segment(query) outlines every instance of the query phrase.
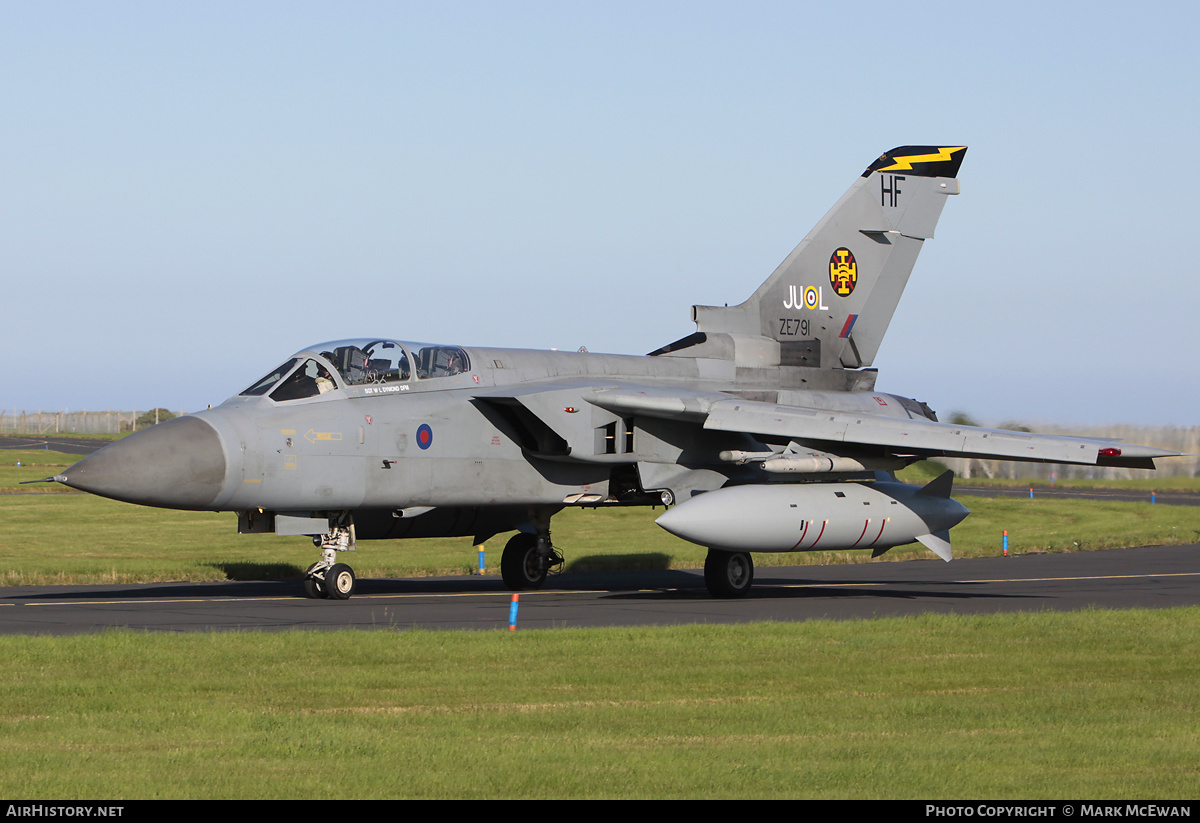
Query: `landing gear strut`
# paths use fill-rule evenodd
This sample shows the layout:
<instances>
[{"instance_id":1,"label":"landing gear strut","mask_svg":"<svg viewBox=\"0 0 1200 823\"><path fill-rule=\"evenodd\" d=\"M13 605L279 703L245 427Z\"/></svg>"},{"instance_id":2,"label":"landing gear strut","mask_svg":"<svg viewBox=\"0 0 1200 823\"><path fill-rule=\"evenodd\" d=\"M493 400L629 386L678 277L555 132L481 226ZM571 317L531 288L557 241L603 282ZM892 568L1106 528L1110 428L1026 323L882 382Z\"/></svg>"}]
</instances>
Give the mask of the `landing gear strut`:
<instances>
[{"instance_id":1,"label":"landing gear strut","mask_svg":"<svg viewBox=\"0 0 1200 823\"><path fill-rule=\"evenodd\" d=\"M314 543L322 548L322 559L308 568L305 574L304 586L307 597L340 600L348 600L355 590L356 578L352 569L347 564L336 562L337 552L353 550L355 542L353 525L346 517L344 524L340 519L338 525L333 525L327 533L313 538Z\"/></svg>"},{"instance_id":2,"label":"landing gear strut","mask_svg":"<svg viewBox=\"0 0 1200 823\"><path fill-rule=\"evenodd\" d=\"M563 564L563 557L550 543L549 531L537 534L519 533L510 539L506 545L501 558L501 571L503 580L506 586L515 591L537 590L543 585L550 570Z\"/></svg>"},{"instance_id":3,"label":"landing gear strut","mask_svg":"<svg viewBox=\"0 0 1200 823\"><path fill-rule=\"evenodd\" d=\"M727 552L710 548L706 558L704 570L706 587L713 596L719 598L738 598L746 596L750 589L754 578L753 562L748 552Z\"/></svg>"}]
</instances>

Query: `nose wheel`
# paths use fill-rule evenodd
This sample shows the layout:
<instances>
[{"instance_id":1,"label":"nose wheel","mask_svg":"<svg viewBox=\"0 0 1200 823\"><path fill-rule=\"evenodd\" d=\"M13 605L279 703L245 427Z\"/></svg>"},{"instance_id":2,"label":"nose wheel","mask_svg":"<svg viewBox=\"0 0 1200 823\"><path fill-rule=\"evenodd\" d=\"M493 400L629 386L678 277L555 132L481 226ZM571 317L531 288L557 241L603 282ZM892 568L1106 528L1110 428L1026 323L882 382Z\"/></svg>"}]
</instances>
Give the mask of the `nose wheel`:
<instances>
[{"instance_id":1,"label":"nose wheel","mask_svg":"<svg viewBox=\"0 0 1200 823\"><path fill-rule=\"evenodd\" d=\"M322 564L319 561L308 568L304 581L304 588L306 596L313 599L322 599L326 597L324 577L322 568L320 576L314 574Z\"/></svg>"},{"instance_id":2,"label":"nose wheel","mask_svg":"<svg viewBox=\"0 0 1200 823\"><path fill-rule=\"evenodd\" d=\"M348 600L354 592L356 587L356 576L351 567L343 563L327 564L323 561L318 561L306 571L304 586L306 597L316 599Z\"/></svg>"},{"instance_id":3,"label":"nose wheel","mask_svg":"<svg viewBox=\"0 0 1200 823\"><path fill-rule=\"evenodd\" d=\"M338 552L352 550L354 545L353 524L347 525L331 525L330 531L322 536L314 537L314 542L322 548L322 559L311 566L305 571L304 588L307 597L317 599L345 600L350 598L356 588L356 577L352 569L347 564L336 562Z\"/></svg>"},{"instance_id":4,"label":"nose wheel","mask_svg":"<svg viewBox=\"0 0 1200 823\"><path fill-rule=\"evenodd\" d=\"M345 564L339 563L329 568L325 573L324 588L329 599L342 600L349 599L355 590L356 578L352 568Z\"/></svg>"}]
</instances>

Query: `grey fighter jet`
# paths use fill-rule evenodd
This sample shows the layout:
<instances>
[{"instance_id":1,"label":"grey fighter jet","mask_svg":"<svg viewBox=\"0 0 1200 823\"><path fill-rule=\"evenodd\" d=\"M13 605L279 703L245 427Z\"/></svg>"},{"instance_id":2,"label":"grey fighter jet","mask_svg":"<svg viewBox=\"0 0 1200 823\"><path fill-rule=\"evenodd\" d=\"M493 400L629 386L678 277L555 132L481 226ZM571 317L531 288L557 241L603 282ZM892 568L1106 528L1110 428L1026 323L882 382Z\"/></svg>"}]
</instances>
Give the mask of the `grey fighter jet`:
<instances>
[{"instance_id":1,"label":"grey fighter jet","mask_svg":"<svg viewBox=\"0 0 1200 823\"><path fill-rule=\"evenodd\" d=\"M1045 436L940 423L924 402L876 391L872 363L924 240L932 236L946 199L956 193L965 147L905 146L881 155L750 298L734 307L693 306L696 332L643 356L482 348L370 338L326 342L301 350L222 405L160 424L114 443L49 480L114 499L163 508L235 511L240 532L312 536L322 555L307 571L305 589L311 597L347 599L355 589L355 573L338 559L361 540L466 535L476 543L515 530L502 555L502 579L514 590L536 589L564 561L549 536L552 516L568 507L669 506L657 521L667 531L709 548L705 582L715 597L742 597L754 580L751 553L888 548L917 540L948 561L951 557L949 530L969 513L951 498L950 472L921 488L895 482L892 472L924 457L951 456L1145 468L1176 452L1093 439Z\"/></svg>"}]
</instances>

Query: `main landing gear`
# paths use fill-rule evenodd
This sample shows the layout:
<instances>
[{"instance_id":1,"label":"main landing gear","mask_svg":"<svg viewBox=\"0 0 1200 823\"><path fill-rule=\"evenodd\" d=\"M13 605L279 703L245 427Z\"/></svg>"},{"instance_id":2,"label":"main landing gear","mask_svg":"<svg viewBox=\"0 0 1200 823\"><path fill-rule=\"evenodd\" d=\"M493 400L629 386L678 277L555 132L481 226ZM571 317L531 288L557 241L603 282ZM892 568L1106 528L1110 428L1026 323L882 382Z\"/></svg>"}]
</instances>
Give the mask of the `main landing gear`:
<instances>
[{"instance_id":1,"label":"main landing gear","mask_svg":"<svg viewBox=\"0 0 1200 823\"><path fill-rule=\"evenodd\" d=\"M523 591L539 589L544 583L549 572L563 564L563 556L551 544L548 529L537 534L519 533L510 539L504 548L501 560L501 573L505 585L513 591Z\"/></svg>"},{"instance_id":2,"label":"main landing gear","mask_svg":"<svg viewBox=\"0 0 1200 823\"><path fill-rule=\"evenodd\" d=\"M747 552L728 552L710 548L706 558L704 572L706 587L713 596L719 598L739 598L747 595L753 583L754 571L751 555Z\"/></svg>"},{"instance_id":3,"label":"main landing gear","mask_svg":"<svg viewBox=\"0 0 1200 823\"><path fill-rule=\"evenodd\" d=\"M350 550L354 544L353 525L339 525L333 527L324 535L314 538L314 543L322 548L322 559L308 568L305 574L304 585L306 595L310 598L321 598L337 600L348 600L355 590L356 580L355 574L349 565L336 562L337 552Z\"/></svg>"}]
</instances>

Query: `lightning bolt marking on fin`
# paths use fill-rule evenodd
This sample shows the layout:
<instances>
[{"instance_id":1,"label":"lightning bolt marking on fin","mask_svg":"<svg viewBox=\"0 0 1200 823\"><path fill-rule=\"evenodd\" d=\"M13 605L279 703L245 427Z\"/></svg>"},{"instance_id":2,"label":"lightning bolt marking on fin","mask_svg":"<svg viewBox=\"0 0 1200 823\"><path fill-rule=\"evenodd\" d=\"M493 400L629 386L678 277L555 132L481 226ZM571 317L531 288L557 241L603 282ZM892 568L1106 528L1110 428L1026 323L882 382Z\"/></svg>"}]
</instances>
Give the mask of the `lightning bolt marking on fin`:
<instances>
[{"instance_id":1,"label":"lightning bolt marking on fin","mask_svg":"<svg viewBox=\"0 0 1200 823\"><path fill-rule=\"evenodd\" d=\"M876 170L878 171L888 171L911 170L914 163L938 162L951 160L951 153L963 150L965 146L949 147L940 148L937 153L920 155L913 155L893 158L893 164Z\"/></svg>"}]
</instances>

